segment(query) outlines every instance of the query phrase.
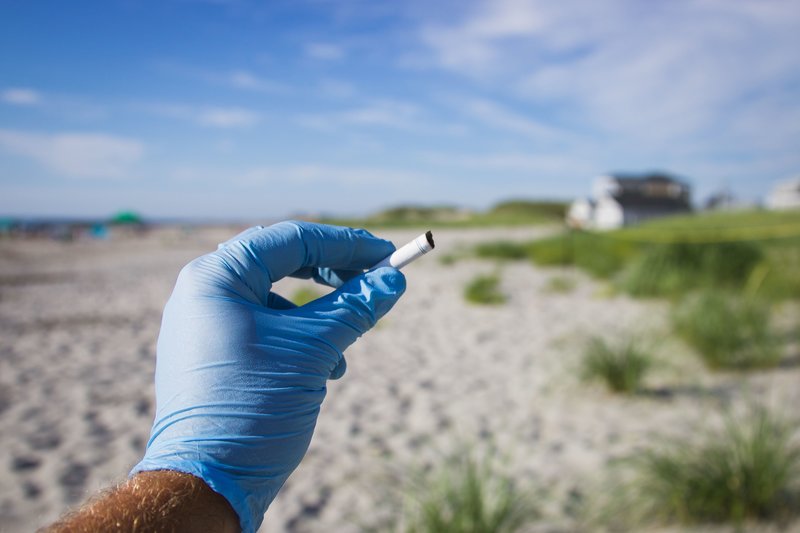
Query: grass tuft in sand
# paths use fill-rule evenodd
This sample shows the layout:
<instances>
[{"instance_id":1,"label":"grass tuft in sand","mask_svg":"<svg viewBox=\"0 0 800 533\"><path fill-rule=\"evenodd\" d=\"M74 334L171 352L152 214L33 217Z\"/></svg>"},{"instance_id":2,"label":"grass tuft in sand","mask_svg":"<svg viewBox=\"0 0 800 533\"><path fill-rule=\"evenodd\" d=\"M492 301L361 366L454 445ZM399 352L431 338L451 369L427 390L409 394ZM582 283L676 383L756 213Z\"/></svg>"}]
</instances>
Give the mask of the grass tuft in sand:
<instances>
[{"instance_id":1,"label":"grass tuft in sand","mask_svg":"<svg viewBox=\"0 0 800 533\"><path fill-rule=\"evenodd\" d=\"M500 287L500 277L497 273L496 274L480 275L472 279L467 285L464 290L464 298L471 303L481 305L497 305L505 303L507 299L506 295L501 292Z\"/></svg>"},{"instance_id":2,"label":"grass tuft in sand","mask_svg":"<svg viewBox=\"0 0 800 533\"><path fill-rule=\"evenodd\" d=\"M761 408L753 408L746 416L728 419L722 432L710 432L698 441L689 439L669 442L634 459L635 476L630 486L637 512L651 521L682 524L729 523L740 525L746 521L788 521L800 514L800 445L792 439L795 428L785 420Z\"/></svg>"},{"instance_id":3,"label":"grass tuft in sand","mask_svg":"<svg viewBox=\"0 0 800 533\"><path fill-rule=\"evenodd\" d=\"M646 374L653 364L653 360L651 356L631 341L614 345L609 344L601 338L592 338L586 348L583 361L583 377L587 380L599 380L605 383L609 390L618 393L633 393L640 389Z\"/></svg>"},{"instance_id":4,"label":"grass tuft in sand","mask_svg":"<svg viewBox=\"0 0 800 533\"><path fill-rule=\"evenodd\" d=\"M717 369L740 369L765 368L775 366L781 358L779 339L771 327L769 309L768 305L750 298L709 291L685 299L678 304L673 314L673 321L676 331L693 346L697 349L708 366Z\"/></svg>"},{"instance_id":5,"label":"grass tuft in sand","mask_svg":"<svg viewBox=\"0 0 800 533\"><path fill-rule=\"evenodd\" d=\"M493 462L488 459L478 460L471 453L462 452L446 460L439 469L429 474L409 488L408 496L411 503L404 521L406 533L511 533L522 530L536 520L539 514L532 502L532 497L518 488L513 479L498 472Z\"/></svg>"}]
</instances>

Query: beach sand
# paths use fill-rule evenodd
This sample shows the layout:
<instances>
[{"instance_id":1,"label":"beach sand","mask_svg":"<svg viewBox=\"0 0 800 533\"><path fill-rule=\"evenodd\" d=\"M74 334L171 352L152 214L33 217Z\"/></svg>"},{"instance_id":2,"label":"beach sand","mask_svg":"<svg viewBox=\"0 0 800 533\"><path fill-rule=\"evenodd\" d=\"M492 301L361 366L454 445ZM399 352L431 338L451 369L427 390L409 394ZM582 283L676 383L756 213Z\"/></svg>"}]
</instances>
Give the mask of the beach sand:
<instances>
[{"instance_id":1,"label":"beach sand","mask_svg":"<svg viewBox=\"0 0 800 533\"><path fill-rule=\"evenodd\" d=\"M552 231L545 228L436 230L436 251L406 268L409 290L392 312L347 352L348 371L342 380L331 382L309 453L268 511L262 531L271 533L317 531L354 532L381 521L400 497L395 490L403 480L462 446L496 450L504 469L537 493L543 516L535 531L574 531L578 504L590 496L611 461L662 441L664 435L687 435L726 407L739 407L754 399L791 411L800 401L800 367L796 365L750 374L712 374L670 333L668 303L615 295L608 287L572 270L535 268L526 262L503 264L467 259L445 266L439 258L472 243L497 239L527 239ZM143 454L153 415L153 377L156 342L162 310L179 270L188 260L210 251L241 228L222 227L187 230L168 228L100 242L0 241L0 532L30 531L49 522L97 490L121 480ZM662 361L643 395L620 398L578 379L582 347L593 334L609 339L640 337ZM499 270L508 303L491 307L468 305L461 296L464 286L475 275ZM553 276L566 276L576 283L573 291L562 293L547 289ZM400 245L417 235L414 231L387 231L380 234ZM287 297L307 281L283 280L275 289Z\"/></svg>"}]
</instances>

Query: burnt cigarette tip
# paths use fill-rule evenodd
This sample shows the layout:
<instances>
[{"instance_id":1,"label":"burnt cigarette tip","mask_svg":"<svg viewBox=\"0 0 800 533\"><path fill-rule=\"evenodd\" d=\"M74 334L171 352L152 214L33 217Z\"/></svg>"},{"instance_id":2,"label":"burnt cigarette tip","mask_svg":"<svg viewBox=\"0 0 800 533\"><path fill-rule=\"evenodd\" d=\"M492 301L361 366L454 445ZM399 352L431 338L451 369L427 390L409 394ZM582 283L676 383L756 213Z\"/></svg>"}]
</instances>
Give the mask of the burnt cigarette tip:
<instances>
[{"instance_id":1,"label":"burnt cigarette tip","mask_svg":"<svg viewBox=\"0 0 800 533\"><path fill-rule=\"evenodd\" d=\"M432 231L428 230L425 234L426 239L428 243L432 249L435 248L435 245L432 234Z\"/></svg>"}]
</instances>

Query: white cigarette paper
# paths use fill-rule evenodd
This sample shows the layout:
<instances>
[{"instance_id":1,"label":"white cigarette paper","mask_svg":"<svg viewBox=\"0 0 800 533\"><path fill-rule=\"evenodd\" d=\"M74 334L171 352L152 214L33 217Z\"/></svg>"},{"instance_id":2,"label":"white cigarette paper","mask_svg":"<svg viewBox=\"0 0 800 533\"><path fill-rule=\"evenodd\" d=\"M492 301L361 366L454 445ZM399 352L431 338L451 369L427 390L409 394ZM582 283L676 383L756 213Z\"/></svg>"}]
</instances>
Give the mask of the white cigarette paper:
<instances>
[{"instance_id":1,"label":"white cigarette paper","mask_svg":"<svg viewBox=\"0 0 800 533\"><path fill-rule=\"evenodd\" d=\"M400 269L432 250L435 246L431 231L427 231L402 247L397 250L372 267L372 270L382 267L387 266Z\"/></svg>"}]
</instances>

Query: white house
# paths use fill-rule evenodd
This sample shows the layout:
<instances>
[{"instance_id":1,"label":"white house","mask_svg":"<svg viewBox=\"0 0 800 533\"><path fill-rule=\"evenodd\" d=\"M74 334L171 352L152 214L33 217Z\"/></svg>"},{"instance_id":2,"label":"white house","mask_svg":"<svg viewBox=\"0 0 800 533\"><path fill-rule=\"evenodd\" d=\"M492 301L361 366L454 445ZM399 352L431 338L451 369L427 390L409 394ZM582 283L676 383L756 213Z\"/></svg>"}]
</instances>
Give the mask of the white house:
<instances>
[{"instance_id":1,"label":"white house","mask_svg":"<svg viewBox=\"0 0 800 533\"><path fill-rule=\"evenodd\" d=\"M766 203L768 208L777 210L786 209L796 209L800 208L800 177L781 182L775 185L767 199Z\"/></svg>"},{"instance_id":2,"label":"white house","mask_svg":"<svg viewBox=\"0 0 800 533\"><path fill-rule=\"evenodd\" d=\"M571 227L604 230L614 229L627 225L636 224L649 219L689 212L691 211L690 196L690 189L688 185L672 177L661 174L652 174L637 176L614 174L596 178L593 188L593 197L589 199L578 199L568 209L567 222Z\"/></svg>"}]
</instances>

